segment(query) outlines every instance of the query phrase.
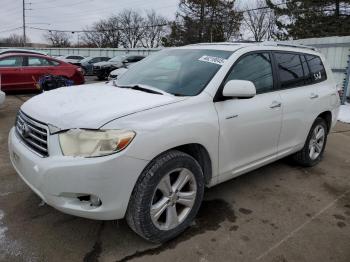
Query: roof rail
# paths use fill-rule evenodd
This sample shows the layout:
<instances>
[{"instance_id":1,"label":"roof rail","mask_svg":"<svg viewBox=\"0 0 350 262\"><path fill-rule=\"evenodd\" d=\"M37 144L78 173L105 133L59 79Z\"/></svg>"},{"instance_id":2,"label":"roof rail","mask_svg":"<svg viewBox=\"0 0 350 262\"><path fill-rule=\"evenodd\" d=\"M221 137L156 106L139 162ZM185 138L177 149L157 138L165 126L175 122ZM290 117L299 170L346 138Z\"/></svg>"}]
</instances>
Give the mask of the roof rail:
<instances>
[{"instance_id":1,"label":"roof rail","mask_svg":"<svg viewBox=\"0 0 350 262\"><path fill-rule=\"evenodd\" d=\"M237 45L240 43L234 42L212 42L210 43L201 43L191 44L188 46L192 46L205 45Z\"/></svg>"},{"instance_id":2,"label":"roof rail","mask_svg":"<svg viewBox=\"0 0 350 262\"><path fill-rule=\"evenodd\" d=\"M307 46L298 44L286 43L279 42L265 41L266 42L262 42L261 45L268 46L276 46L289 47L298 48L307 49L319 52L320 51L316 48L311 46Z\"/></svg>"}]
</instances>

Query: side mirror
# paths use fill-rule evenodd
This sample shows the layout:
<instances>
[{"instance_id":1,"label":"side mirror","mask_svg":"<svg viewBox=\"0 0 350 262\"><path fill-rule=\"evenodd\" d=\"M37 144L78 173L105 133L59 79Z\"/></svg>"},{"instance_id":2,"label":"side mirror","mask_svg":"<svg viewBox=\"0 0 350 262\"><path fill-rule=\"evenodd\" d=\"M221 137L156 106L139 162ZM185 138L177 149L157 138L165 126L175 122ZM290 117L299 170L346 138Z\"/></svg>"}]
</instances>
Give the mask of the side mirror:
<instances>
[{"instance_id":1,"label":"side mirror","mask_svg":"<svg viewBox=\"0 0 350 262\"><path fill-rule=\"evenodd\" d=\"M223 92L223 96L225 97L244 98L251 98L255 96L256 94L256 89L254 83L250 81L242 80L229 80L224 87Z\"/></svg>"},{"instance_id":2,"label":"side mirror","mask_svg":"<svg viewBox=\"0 0 350 262\"><path fill-rule=\"evenodd\" d=\"M122 63L125 64L130 62L127 60L123 60Z\"/></svg>"}]
</instances>

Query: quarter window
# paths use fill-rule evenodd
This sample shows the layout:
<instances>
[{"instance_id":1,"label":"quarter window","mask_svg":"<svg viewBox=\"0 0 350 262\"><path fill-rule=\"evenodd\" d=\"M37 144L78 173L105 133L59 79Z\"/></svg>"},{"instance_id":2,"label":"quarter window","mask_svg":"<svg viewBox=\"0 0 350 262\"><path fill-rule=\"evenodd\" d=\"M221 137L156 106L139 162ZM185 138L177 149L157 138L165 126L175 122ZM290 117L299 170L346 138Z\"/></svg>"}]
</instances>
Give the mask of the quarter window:
<instances>
[{"instance_id":1,"label":"quarter window","mask_svg":"<svg viewBox=\"0 0 350 262\"><path fill-rule=\"evenodd\" d=\"M312 82L315 83L323 81L327 79L327 77L325 69L320 57L312 55L305 55L305 57L310 69L311 79Z\"/></svg>"},{"instance_id":2,"label":"quarter window","mask_svg":"<svg viewBox=\"0 0 350 262\"><path fill-rule=\"evenodd\" d=\"M227 82L231 80L245 80L253 82L256 88L257 93L261 93L268 92L273 90L273 78L271 60L269 53L255 53L243 57L233 68L228 77L226 81Z\"/></svg>"},{"instance_id":3,"label":"quarter window","mask_svg":"<svg viewBox=\"0 0 350 262\"><path fill-rule=\"evenodd\" d=\"M304 73L299 54L285 53L275 53L275 56L278 68L278 72L281 85L281 88L289 88L304 85L305 81Z\"/></svg>"}]
</instances>

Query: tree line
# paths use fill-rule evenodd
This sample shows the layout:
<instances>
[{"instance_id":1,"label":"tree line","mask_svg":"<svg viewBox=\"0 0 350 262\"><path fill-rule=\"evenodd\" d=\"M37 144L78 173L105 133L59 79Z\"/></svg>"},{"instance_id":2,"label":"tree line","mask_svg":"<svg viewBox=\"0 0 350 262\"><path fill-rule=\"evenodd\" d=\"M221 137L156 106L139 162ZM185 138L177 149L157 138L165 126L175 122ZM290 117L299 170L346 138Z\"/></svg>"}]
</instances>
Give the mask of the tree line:
<instances>
[{"instance_id":1,"label":"tree line","mask_svg":"<svg viewBox=\"0 0 350 262\"><path fill-rule=\"evenodd\" d=\"M256 0L255 4L237 5L235 0L180 0L175 18L172 22L154 10L141 13L131 9L124 10L119 13L88 26L79 35L79 46L107 48L156 48L162 46L178 46L202 42L217 42L237 40L250 40L254 41L300 39L302 38L350 35L350 0L281 0ZM48 31L43 37L54 47L67 47L73 45L73 36L72 32L54 31Z\"/></svg>"}]
</instances>

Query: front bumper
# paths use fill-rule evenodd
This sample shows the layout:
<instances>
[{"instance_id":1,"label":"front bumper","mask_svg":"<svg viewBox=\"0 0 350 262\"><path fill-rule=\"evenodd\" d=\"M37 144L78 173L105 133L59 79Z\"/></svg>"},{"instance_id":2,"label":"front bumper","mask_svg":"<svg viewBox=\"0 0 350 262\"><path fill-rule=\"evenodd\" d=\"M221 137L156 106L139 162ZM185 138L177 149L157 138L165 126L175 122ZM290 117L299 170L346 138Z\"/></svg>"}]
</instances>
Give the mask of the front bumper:
<instances>
[{"instance_id":1,"label":"front bumper","mask_svg":"<svg viewBox=\"0 0 350 262\"><path fill-rule=\"evenodd\" d=\"M94 67L93 70L93 75L98 76L106 76L106 78L111 70L110 68L103 68L99 67L99 68Z\"/></svg>"},{"instance_id":2,"label":"front bumper","mask_svg":"<svg viewBox=\"0 0 350 262\"><path fill-rule=\"evenodd\" d=\"M9 151L11 161L16 171L26 184L45 202L49 205L65 213L82 217L101 220L106 220L119 219L124 217L133 188L138 178L142 171L149 162L127 156L120 153L104 157L92 158L78 158L55 155L45 158L43 158L31 152L20 140L12 129L9 136ZM92 195L97 196L102 200L102 205L97 207L93 206L88 202L79 200L76 195Z\"/></svg>"}]
</instances>

